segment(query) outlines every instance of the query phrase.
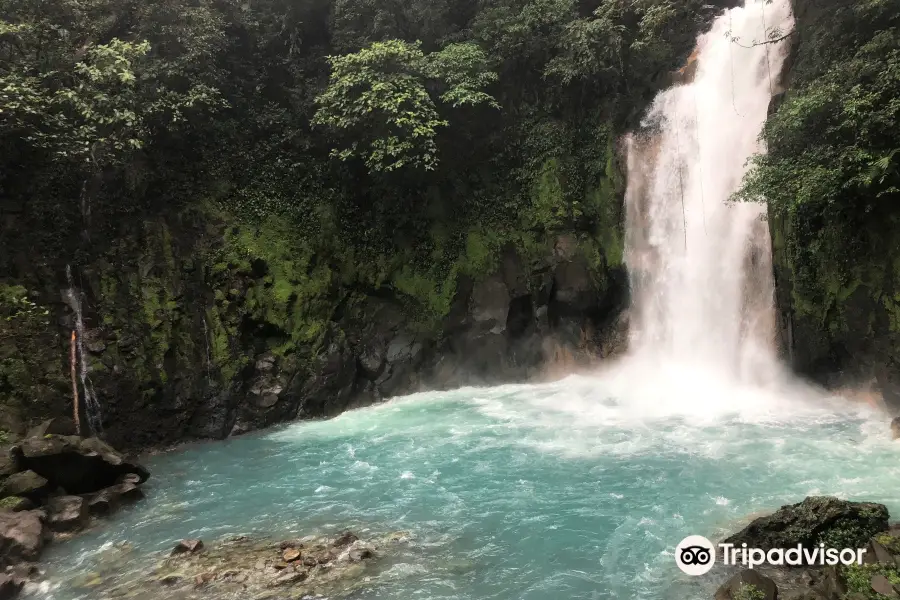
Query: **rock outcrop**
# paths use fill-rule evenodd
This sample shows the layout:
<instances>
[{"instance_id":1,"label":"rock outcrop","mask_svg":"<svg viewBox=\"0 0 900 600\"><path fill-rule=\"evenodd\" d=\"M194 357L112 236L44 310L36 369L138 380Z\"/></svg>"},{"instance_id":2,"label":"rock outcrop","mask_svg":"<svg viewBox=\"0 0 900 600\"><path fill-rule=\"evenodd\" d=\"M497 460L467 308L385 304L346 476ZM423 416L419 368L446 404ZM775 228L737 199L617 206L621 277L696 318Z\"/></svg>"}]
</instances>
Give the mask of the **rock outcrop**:
<instances>
[{"instance_id":1,"label":"rock outcrop","mask_svg":"<svg viewBox=\"0 0 900 600\"><path fill-rule=\"evenodd\" d=\"M773 514L758 518L741 531L727 538L725 542L739 546L745 542L748 547L766 550L774 548L789 548L801 545L810 549L824 542L827 547L842 548L863 548L872 536L888 528L888 511L884 505L865 502L850 502L831 497L807 497L800 503L783 506Z\"/></svg>"},{"instance_id":2,"label":"rock outcrop","mask_svg":"<svg viewBox=\"0 0 900 600\"><path fill-rule=\"evenodd\" d=\"M855 550L851 564L839 563L833 565L819 561L797 565L761 565L752 570L743 570L735 574L716 591L715 600L743 600L749 598L757 600L856 600L887 597L900 597L900 587L892 583L900 580L900 526L888 524L888 514L884 505L867 502L850 502L831 497L808 497L802 502L782 507L773 514L756 519L748 526L722 542L767 550L776 548L789 549L799 545L808 550L827 548ZM855 562L860 549L864 549L862 565Z\"/></svg>"},{"instance_id":3,"label":"rock outcrop","mask_svg":"<svg viewBox=\"0 0 900 600\"><path fill-rule=\"evenodd\" d=\"M93 516L105 516L122 504L143 497L139 485L149 477L149 473L143 466L125 460L123 456L99 439L46 433L49 429L66 430L61 424L45 423L38 428L39 437L28 437L15 446L4 447L2 453L7 459L0 462L0 567L8 570L0 576L0 600L14 597L32 574L32 569L20 568L39 559L44 546L56 536L69 536L85 528Z\"/></svg>"},{"instance_id":4,"label":"rock outcrop","mask_svg":"<svg viewBox=\"0 0 900 600\"><path fill-rule=\"evenodd\" d=\"M124 457L107 444L97 438L82 439L76 436L65 436L49 435L38 438L27 438L18 445L13 447L12 451L23 468L33 471L53 484L73 494L81 494L95 492L115 484L127 475L132 474L139 476L139 483L143 483L150 475L143 466L126 461Z\"/></svg>"}]
</instances>

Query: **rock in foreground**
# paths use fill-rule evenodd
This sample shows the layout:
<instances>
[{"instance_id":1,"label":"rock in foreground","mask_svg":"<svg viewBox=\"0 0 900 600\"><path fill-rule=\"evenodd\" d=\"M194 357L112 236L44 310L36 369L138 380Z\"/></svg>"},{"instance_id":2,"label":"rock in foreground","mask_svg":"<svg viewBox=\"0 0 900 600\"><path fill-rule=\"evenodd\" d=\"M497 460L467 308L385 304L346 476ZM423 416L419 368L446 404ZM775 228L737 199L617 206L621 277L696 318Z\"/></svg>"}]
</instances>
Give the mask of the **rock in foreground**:
<instances>
[{"instance_id":1,"label":"rock in foreground","mask_svg":"<svg viewBox=\"0 0 900 600\"><path fill-rule=\"evenodd\" d=\"M900 585L894 586L900 578L900 526L888 526L888 510L881 504L862 502L850 502L831 497L808 497L803 502L784 506L771 515L756 519L749 526L724 541L739 546L746 543L748 547L766 550L774 548L791 548L800 545L807 549L818 548L821 543L827 548L844 549L865 549L864 564L823 565L819 563L802 566L777 566L764 564L751 571L746 569L736 574L716 591L715 600L776 600L872 600L876 598L900 597Z\"/></svg>"},{"instance_id":2,"label":"rock in foreground","mask_svg":"<svg viewBox=\"0 0 900 600\"><path fill-rule=\"evenodd\" d=\"M760 548L764 550L795 547L799 544L810 549L824 543L826 547L841 548L865 548L871 536L888 529L888 510L883 504L864 502L850 502L831 497L817 496L807 498L800 503L782 506L779 510L768 516L758 518L740 532L726 539L724 543L731 543L739 546L745 542L749 548Z\"/></svg>"},{"instance_id":3,"label":"rock in foreground","mask_svg":"<svg viewBox=\"0 0 900 600\"><path fill-rule=\"evenodd\" d=\"M47 540L48 536L45 524L46 514L41 511L22 511L20 512L0 512L0 567L4 567L17 564L21 562L29 562L37 560Z\"/></svg>"}]
</instances>

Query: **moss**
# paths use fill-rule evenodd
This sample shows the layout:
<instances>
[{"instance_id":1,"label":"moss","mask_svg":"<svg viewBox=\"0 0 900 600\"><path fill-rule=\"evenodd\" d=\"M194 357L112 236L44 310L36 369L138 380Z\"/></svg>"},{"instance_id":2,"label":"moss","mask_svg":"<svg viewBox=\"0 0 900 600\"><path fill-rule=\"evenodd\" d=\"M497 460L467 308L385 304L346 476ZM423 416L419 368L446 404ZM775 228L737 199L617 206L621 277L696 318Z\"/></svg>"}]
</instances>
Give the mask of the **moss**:
<instances>
[{"instance_id":1,"label":"moss","mask_svg":"<svg viewBox=\"0 0 900 600\"><path fill-rule=\"evenodd\" d=\"M13 510L19 507L24 499L16 496L12 496L0 499L0 510Z\"/></svg>"},{"instance_id":2,"label":"moss","mask_svg":"<svg viewBox=\"0 0 900 600\"><path fill-rule=\"evenodd\" d=\"M871 579L876 573L884 576L893 584L900 584L900 574L896 567L890 567L879 563L861 565L853 564L839 567L846 583L847 591L841 600L849 600L862 597L868 600L885 600L889 597L874 592L871 587Z\"/></svg>"},{"instance_id":3,"label":"moss","mask_svg":"<svg viewBox=\"0 0 900 600\"><path fill-rule=\"evenodd\" d=\"M900 554L900 539L886 532L874 536L874 539L891 552L896 554Z\"/></svg>"},{"instance_id":4,"label":"moss","mask_svg":"<svg viewBox=\"0 0 900 600\"><path fill-rule=\"evenodd\" d=\"M732 600L765 600L766 594L756 586L752 584L743 584L736 593L732 595Z\"/></svg>"}]
</instances>

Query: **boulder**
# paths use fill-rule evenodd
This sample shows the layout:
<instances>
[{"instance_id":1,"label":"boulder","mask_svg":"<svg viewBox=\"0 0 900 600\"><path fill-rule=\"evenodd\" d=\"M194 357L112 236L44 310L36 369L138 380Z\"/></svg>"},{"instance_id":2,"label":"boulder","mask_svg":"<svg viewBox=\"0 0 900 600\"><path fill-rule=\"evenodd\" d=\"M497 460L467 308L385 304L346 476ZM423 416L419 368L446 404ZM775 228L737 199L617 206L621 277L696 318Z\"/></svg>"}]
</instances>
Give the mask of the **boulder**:
<instances>
[{"instance_id":1,"label":"boulder","mask_svg":"<svg viewBox=\"0 0 900 600\"><path fill-rule=\"evenodd\" d=\"M48 525L52 531L62 533L78 531L86 526L88 521L88 504L81 496L61 496L49 499L45 505L48 515Z\"/></svg>"},{"instance_id":2,"label":"boulder","mask_svg":"<svg viewBox=\"0 0 900 600\"><path fill-rule=\"evenodd\" d=\"M755 570L745 569L733 576L716 591L715 600L740 600L750 597L760 600L778 600L778 589L774 581ZM750 596L747 591L750 586L757 591L756 595Z\"/></svg>"},{"instance_id":3,"label":"boulder","mask_svg":"<svg viewBox=\"0 0 900 600\"><path fill-rule=\"evenodd\" d=\"M0 577L0 600L10 600L16 597L24 586L25 581L22 579L9 574L2 574Z\"/></svg>"},{"instance_id":4,"label":"boulder","mask_svg":"<svg viewBox=\"0 0 900 600\"><path fill-rule=\"evenodd\" d=\"M4 498L13 496L24 497L35 502L39 502L48 496L54 487L47 479L32 471L28 470L10 475L0 486L0 498Z\"/></svg>"},{"instance_id":5,"label":"boulder","mask_svg":"<svg viewBox=\"0 0 900 600\"><path fill-rule=\"evenodd\" d=\"M136 484L131 481L126 481L106 488L97 493L84 496L89 514L97 516L107 515L113 512L123 505L131 503L144 498L143 492Z\"/></svg>"},{"instance_id":6,"label":"boulder","mask_svg":"<svg viewBox=\"0 0 900 600\"><path fill-rule=\"evenodd\" d=\"M74 422L71 418L61 417L57 417L45 421L34 427L28 430L26 437L42 438L49 435L73 436L77 435L77 430Z\"/></svg>"},{"instance_id":7,"label":"boulder","mask_svg":"<svg viewBox=\"0 0 900 600\"><path fill-rule=\"evenodd\" d=\"M288 547L283 552L282 557L285 562L292 562L298 560L301 556L301 551L292 547Z\"/></svg>"},{"instance_id":8,"label":"boulder","mask_svg":"<svg viewBox=\"0 0 900 600\"><path fill-rule=\"evenodd\" d=\"M174 556L184 554L193 554L203 549L203 542L199 539L183 539L173 549L170 556Z\"/></svg>"},{"instance_id":9,"label":"boulder","mask_svg":"<svg viewBox=\"0 0 900 600\"><path fill-rule=\"evenodd\" d=\"M149 477L149 472L141 465L126 461L123 456L97 438L88 438L83 440L74 436L61 436L52 435L42 438L27 438L14 448L14 452L22 466L35 472L50 481L53 485L61 487L71 494L82 494L95 492L113 485L126 475L135 474L141 484Z\"/></svg>"},{"instance_id":10,"label":"boulder","mask_svg":"<svg viewBox=\"0 0 900 600\"><path fill-rule=\"evenodd\" d=\"M45 526L46 515L43 511L33 510L34 511L10 512L0 512L0 566L14 565L23 562L37 561L47 539L47 532Z\"/></svg>"},{"instance_id":11,"label":"boulder","mask_svg":"<svg viewBox=\"0 0 900 600\"><path fill-rule=\"evenodd\" d=\"M888 529L888 510L883 504L864 502L850 502L831 497L809 497L799 503L783 506L773 514L755 519L751 524L724 541L739 546L745 542L748 547L766 550L774 548L787 548L799 545L811 548L823 542L827 547L844 548L864 548L872 536Z\"/></svg>"}]
</instances>

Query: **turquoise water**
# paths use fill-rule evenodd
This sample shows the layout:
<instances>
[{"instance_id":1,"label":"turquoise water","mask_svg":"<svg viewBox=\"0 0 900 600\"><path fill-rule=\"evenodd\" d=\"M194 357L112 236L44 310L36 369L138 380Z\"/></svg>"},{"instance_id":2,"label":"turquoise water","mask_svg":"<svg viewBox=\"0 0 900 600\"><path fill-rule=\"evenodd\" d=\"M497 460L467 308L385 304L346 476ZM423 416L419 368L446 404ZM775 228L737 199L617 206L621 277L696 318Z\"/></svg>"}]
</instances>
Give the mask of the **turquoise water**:
<instances>
[{"instance_id":1,"label":"turquoise water","mask_svg":"<svg viewBox=\"0 0 900 600\"><path fill-rule=\"evenodd\" d=\"M303 423L220 442L194 445L146 460L153 476L146 486L147 500L88 533L53 547L46 556L50 582L38 596L67 600L98 597L77 586L78 578L98 567L113 543L128 542L134 547L128 569L148 568L154 562L144 556L169 550L177 539L255 533L285 536L352 529L364 535L406 530L414 540L389 560L358 599L505 600L708 598L721 573L692 579L678 572L671 553L678 542L691 533L714 538L743 525L749 516L816 493L886 502L895 515L900 507L896 486L900 462L888 436L886 418L867 408L812 393L764 393L704 380L703 392L686 397L677 390L697 389L696 373L645 373L597 378L574 377L551 384L506 386L414 395L324 421Z\"/></svg>"}]
</instances>

